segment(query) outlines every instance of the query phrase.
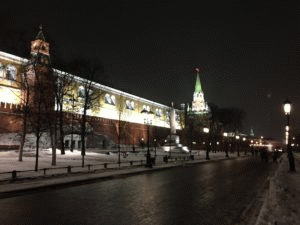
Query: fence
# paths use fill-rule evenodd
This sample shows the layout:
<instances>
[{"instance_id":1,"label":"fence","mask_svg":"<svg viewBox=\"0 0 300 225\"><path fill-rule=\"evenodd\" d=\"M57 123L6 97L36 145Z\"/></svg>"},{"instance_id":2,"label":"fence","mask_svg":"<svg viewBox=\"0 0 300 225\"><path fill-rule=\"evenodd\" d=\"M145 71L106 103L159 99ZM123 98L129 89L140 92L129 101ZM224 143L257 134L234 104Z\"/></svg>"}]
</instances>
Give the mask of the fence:
<instances>
[{"instance_id":1,"label":"fence","mask_svg":"<svg viewBox=\"0 0 300 225\"><path fill-rule=\"evenodd\" d=\"M117 169L122 168L137 167L146 166L146 160L137 160L135 161L127 161L118 163L118 162L111 163L89 164L85 165L84 167L80 166L70 166L50 168L46 168L38 169L38 171L32 170L25 170L19 171L15 170L8 172L0 172L0 181L14 181L18 179L32 179L40 177L44 177L59 176L71 174L82 173L88 173L103 172ZM181 161L196 160L205 160L205 157L202 155L181 155L173 156L173 158L169 158L166 153L165 155L158 155L157 158L162 157L163 161L157 162L153 156L151 159L152 163L156 165L161 164L165 164L171 162ZM223 159L225 155L218 157Z\"/></svg>"}]
</instances>

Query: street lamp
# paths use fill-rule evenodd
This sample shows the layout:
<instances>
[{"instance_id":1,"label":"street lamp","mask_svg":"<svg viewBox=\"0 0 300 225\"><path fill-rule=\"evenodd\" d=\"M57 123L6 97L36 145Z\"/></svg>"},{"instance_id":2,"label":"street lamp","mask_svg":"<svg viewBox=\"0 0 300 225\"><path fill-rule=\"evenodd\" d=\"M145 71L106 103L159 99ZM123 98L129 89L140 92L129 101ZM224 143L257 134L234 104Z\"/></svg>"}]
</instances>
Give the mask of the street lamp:
<instances>
[{"instance_id":1,"label":"street lamp","mask_svg":"<svg viewBox=\"0 0 300 225\"><path fill-rule=\"evenodd\" d=\"M144 124L147 125L147 136L148 134L147 146L146 163L146 167L152 168L151 158L150 151L150 125L152 124L152 120L148 117L154 114L152 111L148 111L145 109L144 108L141 112L141 113L146 115L144 119Z\"/></svg>"},{"instance_id":2,"label":"street lamp","mask_svg":"<svg viewBox=\"0 0 300 225\"><path fill-rule=\"evenodd\" d=\"M290 137L289 133L290 127L290 118L291 106L291 102L288 100L286 100L283 104L284 111L286 116L286 135L286 144L288 156L289 162L289 171L295 171L295 165L294 158L290 144L289 136Z\"/></svg>"},{"instance_id":3,"label":"street lamp","mask_svg":"<svg viewBox=\"0 0 300 225\"><path fill-rule=\"evenodd\" d=\"M239 147L239 142L240 136L238 135L236 136L237 144L237 156L239 157L240 156L239 149L240 145Z\"/></svg>"},{"instance_id":4,"label":"street lamp","mask_svg":"<svg viewBox=\"0 0 300 225\"><path fill-rule=\"evenodd\" d=\"M225 150L226 156L224 157L229 158L228 151L228 147L229 143L228 145L227 141L225 141ZM228 133L224 132L223 135L226 139L228 137Z\"/></svg>"},{"instance_id":5,"label":"street lamp","mask_svg":"<svg viewBox=\"0 0 300 225\"><path fill-rule=\"evenodd\" d=\"M247 145L245 143L246 139L247 141L246 137L243 137L242 141L243 139L243 146L245 155L247 155Z\"/></svg>"}]
</instances>

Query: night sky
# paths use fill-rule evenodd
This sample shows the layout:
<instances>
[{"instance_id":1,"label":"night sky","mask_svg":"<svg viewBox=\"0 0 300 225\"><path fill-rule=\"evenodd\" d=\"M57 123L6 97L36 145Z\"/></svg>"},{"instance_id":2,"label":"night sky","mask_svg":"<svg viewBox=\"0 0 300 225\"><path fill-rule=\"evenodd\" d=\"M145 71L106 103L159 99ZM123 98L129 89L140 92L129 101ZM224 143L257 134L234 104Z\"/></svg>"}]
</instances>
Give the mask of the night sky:
<instances>
[{"instance_id":1,"label":"night sky","mask_svg":"<svg viewBox=\"0 0 300 225\"><path fill-rule=\"evenodd\" d=\"M29 57L29 43L36 36L40 24L43 24L45 37L51 42L53 62L62 60L66 62L76 59L97 60L104 66L104 72L98 81L112 87L167 105L172 101L178 106L182 103L191 103L196 77L194 67L203 67L204 71L200 77L206 100L222 107L237 107L245 109L247 113L243 132L250 133L250 126L254 129L256 135L283 139L285 119L283 115L282 104L287 97L293 104L291 122L297 132L300 123L299 64L299 46L300 42L299 19L300 4L290 1L240 1L97 1L62 1L44 0L42 1L1 1L0 12L0 27L1 31L0 50L24 57ZM16 31L18 37L14 36Z\"/></svg>"}]
</instances>

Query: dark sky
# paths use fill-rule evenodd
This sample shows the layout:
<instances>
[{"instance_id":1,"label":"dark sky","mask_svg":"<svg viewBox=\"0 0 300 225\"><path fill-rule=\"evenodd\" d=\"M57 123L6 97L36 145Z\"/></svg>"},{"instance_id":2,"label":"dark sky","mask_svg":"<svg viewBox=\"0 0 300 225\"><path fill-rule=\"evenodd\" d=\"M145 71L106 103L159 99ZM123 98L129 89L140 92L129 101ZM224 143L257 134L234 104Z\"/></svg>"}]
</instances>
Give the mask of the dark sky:
<instances>
[{"instance_id":1,"label":"dark sky","mask_svg":"<svg viewBox=\"0 0 300 225\"><path fill-rule=\"evenodd\" d=\"M195 75L193 71L195 67L203 67L204 71L200 77L206 100L222 107L239 107L245 109L247 113L244 130L249 133L251 126L258 136L282 138L285 121L282 110L282 102L288 97L294 106L291 118L294 129L298 131L300 110L299 77L299 45L300 41L299 20L300 4L292 1L133 1L64 1L45 0L41 1L13 1L1 2L0 12L1 50L28 58L29 42L37 34L39 25L43 23L45 36L52 42L52 61L62 59L66 61L79 58L97 60L103 64L105 72L99 80L112 87L167 105L173 100L176 104L191 102L195 83ZM19 39L28 45L20 44L13 50L12 42L22 43ZM22 38L11 38L16 30Z\"/></svg>"}]
</instances>

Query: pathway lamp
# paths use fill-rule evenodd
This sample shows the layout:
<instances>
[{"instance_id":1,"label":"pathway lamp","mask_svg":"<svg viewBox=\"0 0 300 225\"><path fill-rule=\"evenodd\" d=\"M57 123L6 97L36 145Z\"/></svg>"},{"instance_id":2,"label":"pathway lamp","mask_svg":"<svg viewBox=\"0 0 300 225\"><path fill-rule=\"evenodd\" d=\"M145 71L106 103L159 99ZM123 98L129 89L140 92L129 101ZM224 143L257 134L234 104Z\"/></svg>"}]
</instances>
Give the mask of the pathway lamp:
<instances>
[{"instance_id":1,"label":"pathway lamp","mask_svg":"<svg viewBox=\"0 0 300 225\"><path fill-rule=\"evenodd\" d=\"M224 138L226 139L225 144L225 150L226 156L224 157L229 158L228 151L229 143L227 143L228 133L224 132L223 135Z\"/></svg>"},{"instance_id":2,"label":"pathway lamp","mask_svg":"<svg viewBox=\"0 0 300 225\"><path fill-rule=\"evenodd\" d=\"M210 129L205 127L204 129L203 127L203 132L205 133L209 133L209 140L207 141L206 152L206 160L207 160L211 159L209 157L209 152L211 148L209 141L211 141L211 136Z\"/></svg>"},{"instance_id":3,"label":"pathway lamp","mask_svg":"<svg viewBox=\"0 0 300 225\"><path fill-rule=\"evenodd\" d=\"M235 135L237 136L235 137L237 141L237 156L239 157L240 156L239 149L240 145L239 147L239 142L240 136L239 135Z\"/></svg>"},{"instance_id":4,"label":"pathway lamp","mask_svg":"<svg viewBox=\"0 0 300 225\"><path fill-rule=\"evenodd\" d=\"M243 146L245 155L247 155L247 150L246 139L247 141L246 137L243 137L242 141L243 139Z\"/></svg>"},{"instance_id":5,"label":"pathway lamp","mask_svg":"<svg viewBox=\"0 0 300 225\"><path fill-rule=\"evenodd\" d=\"M151 156L150 151L150 125L152 124L152 120L151 117L154 113L152 111L148 111L145 109L144 109L140 112L145 115L144 122L145 125L147 125L147 135L148 137L147 142L147 146L146 163L146 167L151 168L152 168Z\"/></svg>"},{"instance_id":6,"label":"pathway lamp","mask_svg":"<svg viewBox=\"0 0 300 225\"><path fill-rule=\"evenodd\" d=\"M286 100L283 104L284 111L286 116L286 132L285 130L286 136L286 147L288 155L289 163L289 171L295 171L295 165L294 158L291 147L290 138L290 119L291 107L292 105L290 101L288 100Z\"/></svg>"},{"instance_id":7,"label":"pathway lamp","mask_svg":"<svg viewBox=\"0 0 300 225\"><path fill-rule=\"evenodd\" d=\"M156 158L156 153L157 143L157 139L154 139L154 143L155 151L155 160Z\"/></svg>"}]
</instances>

